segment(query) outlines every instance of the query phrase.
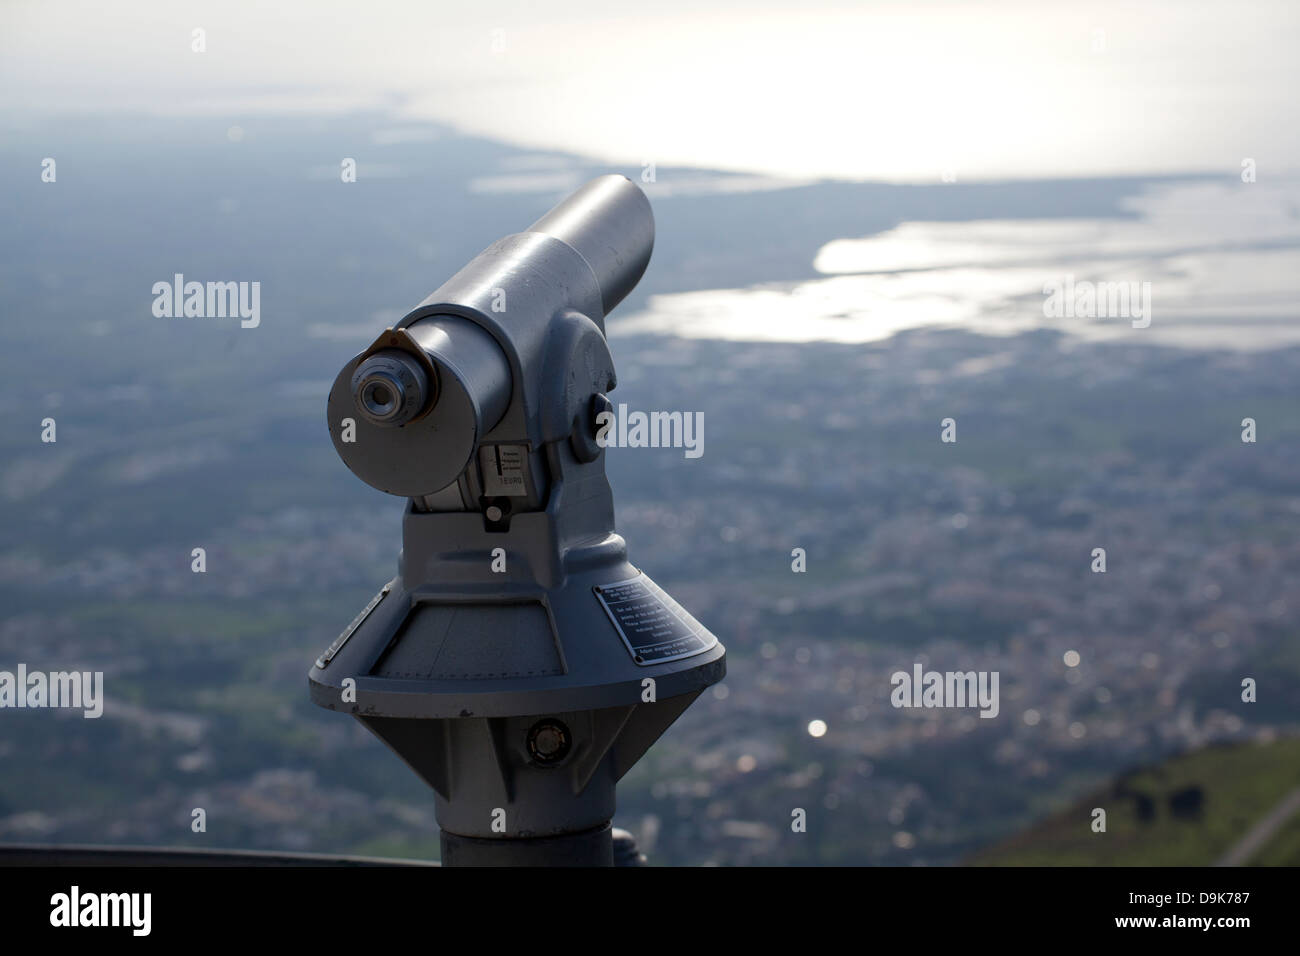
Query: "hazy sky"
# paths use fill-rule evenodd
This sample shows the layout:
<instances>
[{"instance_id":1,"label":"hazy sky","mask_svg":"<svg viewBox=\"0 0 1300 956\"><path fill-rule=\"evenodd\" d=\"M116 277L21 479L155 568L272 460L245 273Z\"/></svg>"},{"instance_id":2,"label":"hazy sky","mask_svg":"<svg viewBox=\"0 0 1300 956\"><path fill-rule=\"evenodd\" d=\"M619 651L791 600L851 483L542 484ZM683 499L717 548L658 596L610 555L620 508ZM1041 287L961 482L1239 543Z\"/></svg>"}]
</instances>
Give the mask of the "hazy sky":
<instances>
[{"instance_id":1,"label":"hazy sky","mask_svg":"<svg viewBox=\"0 0 1300 956\"><path fill-rule=\"evenodd\" d=\"M7 109L125 111L190 114L386 108L532 147L567 149L626 164L694 165L780 174L935 182L948 172L959 179L1235 169L1250 156L1262 172L1300 169L1295 93L1300 87L1300 3L1229 0L1065 3L715 2L584 0L551 3L243 2L5 0L0 6L0 106ZM193 29L206 30L206 53L191 51Z\"/></svg>"}]
</instances>

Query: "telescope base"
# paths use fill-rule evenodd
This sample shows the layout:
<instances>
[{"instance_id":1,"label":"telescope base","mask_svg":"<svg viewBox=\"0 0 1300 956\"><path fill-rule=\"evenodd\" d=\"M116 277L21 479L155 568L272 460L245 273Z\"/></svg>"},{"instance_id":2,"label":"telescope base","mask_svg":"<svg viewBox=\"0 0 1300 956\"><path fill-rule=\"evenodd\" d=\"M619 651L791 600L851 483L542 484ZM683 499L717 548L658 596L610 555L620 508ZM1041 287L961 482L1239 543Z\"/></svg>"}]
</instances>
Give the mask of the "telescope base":
<instances>
[{"instance_id":1,"label":"telescope base","mask_svg":"<svg viewBox=\"0 0 1300 956\"><path fill-rule=\"evenodd\" d=\"M540 838L478 838L461 836L445 830L441 831L441 861L443 866L516 867L606 867L614 865L612 826L607 822L600 827L563 836Z\"/></svg>"}]
</instances>

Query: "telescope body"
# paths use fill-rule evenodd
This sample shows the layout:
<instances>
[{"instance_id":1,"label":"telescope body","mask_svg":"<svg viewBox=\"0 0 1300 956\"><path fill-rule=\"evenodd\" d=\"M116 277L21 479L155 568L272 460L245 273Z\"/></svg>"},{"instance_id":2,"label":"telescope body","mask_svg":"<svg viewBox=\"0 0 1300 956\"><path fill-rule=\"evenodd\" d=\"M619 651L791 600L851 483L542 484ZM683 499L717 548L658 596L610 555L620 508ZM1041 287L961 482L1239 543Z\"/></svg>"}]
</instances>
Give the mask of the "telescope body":
<instances>
[{"instance_id":1,"label":"telescope body","mask_svg":"<svg viewBox=\"0 0 1300 956\"><path fill-rule=\"evenodd\" d=\"M609 863L615 784L696 697L725 674L725 651L718 639L629 561L625 543L615 530L613 501L595 431L617 379L604 331L605 315L632 290L649 262L655 228L649 204L641 190L621 176L604 176L587 184L525 231L494 242L341 370L328 398L329 428L338 454L359 478L384 492L408 498L398 573L317 661L309 675L312 699L324 707L353 714L435 789L445 863Z\"/></svg>"}]
</instances>

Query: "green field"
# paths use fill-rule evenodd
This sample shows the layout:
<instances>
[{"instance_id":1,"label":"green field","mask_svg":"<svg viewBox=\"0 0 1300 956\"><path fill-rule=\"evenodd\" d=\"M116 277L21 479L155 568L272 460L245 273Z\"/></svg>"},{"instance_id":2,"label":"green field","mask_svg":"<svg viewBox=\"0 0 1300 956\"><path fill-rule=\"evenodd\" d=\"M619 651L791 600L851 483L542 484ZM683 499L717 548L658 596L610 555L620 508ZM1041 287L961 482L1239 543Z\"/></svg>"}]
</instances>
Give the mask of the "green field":
<instances>
[{"instance_id":1,"label":"green field","mask_svg":"<svg viewBox=\"0 0 1300 956\"><path fill-rule=\"evenodd\" d=\"M966 862L975 865L1041 866L1211 866L1293 790L1300 786L1300 739L1288 738L1272 742L1217 746L1183 754L1164 763L1120 776L1113 784L1012 839L981 852ZM1300 865L1300 815L1294 815L1247 861L1251 865ZM1178 815L1171 808L1170 797L1197 788L1201 795L1201 812ZM1106 833L1092 832L1092 810L1098 806L1107 810ZM1139 804L1148 799L1146 819L1140 819Z\"/></svg>"}]
</instances>

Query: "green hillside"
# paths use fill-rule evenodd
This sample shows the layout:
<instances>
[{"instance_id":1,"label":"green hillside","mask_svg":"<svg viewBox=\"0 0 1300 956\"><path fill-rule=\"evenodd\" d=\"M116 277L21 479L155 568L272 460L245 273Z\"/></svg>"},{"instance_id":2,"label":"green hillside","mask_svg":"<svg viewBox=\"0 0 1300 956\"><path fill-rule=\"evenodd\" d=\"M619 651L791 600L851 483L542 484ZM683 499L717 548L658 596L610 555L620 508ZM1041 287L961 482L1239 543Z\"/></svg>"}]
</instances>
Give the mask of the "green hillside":
<instances>
[{"instance_id":1,"label":"green hillside","mask_svg":"<svg viewBox=\"0 0 1300 956\"><path fill-rule=\"evenodd\" d=\"M1287 738L1271 742L1215 746L1183 754L1156 766L1127 773L1107 787L1029 830L966 861L971 865L1148 866L1201 866L1215 863L1300 785L1300 738ZM1300 814L1292 814L1247 861L1250 865L1300 865ZM1106 833L1093 833L1091 825L1093 807L1106 809Z\"/></svg>"}]
</instances>

